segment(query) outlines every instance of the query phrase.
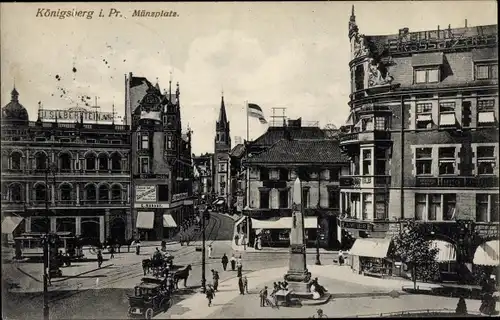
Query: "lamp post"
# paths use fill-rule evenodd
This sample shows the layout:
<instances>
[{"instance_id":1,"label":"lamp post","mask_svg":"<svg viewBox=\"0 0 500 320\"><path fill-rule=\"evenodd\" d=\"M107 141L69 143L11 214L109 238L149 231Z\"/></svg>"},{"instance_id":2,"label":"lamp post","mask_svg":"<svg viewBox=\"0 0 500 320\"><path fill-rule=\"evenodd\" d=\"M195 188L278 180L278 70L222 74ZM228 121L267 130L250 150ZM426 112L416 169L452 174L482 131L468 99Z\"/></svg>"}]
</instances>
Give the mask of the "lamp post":
<instances>
[{"instance_id":1,"label":"lamp post","mask_svg":"<svg viewBox=\"0 0 500 320\"><path fill-rule=\"evenodd\" d=\"M201 281L201 285L202 293L206 293L206 274L205 270L206 266L205 249L205 241L206 243L205 234L205 228L206 224L205 223L206 215L210 213L208 213L208 209L206 206L201 217L202 221L202 273L201 277L202 277Z\"/></svg>"},{"instance_id":2,"label":"lamp post","mask_svg":"<svg viewBox=\"0 0 500 320\"><path fill-rule=\"evenodd\" d=\"M320 235L320 231L321 227L319 221L319 216L317 217L316 242L316 259L315 264L317 265L321 265L320 256L320 250L319 252L320 246L319 239Z\"/></svg>"},{"instance_id":3,"label":"lamp post","mask_svg":"<svg viewBox=\"0 0 500 320\"><path fill-rule=\"evenodd\" d=\"M49 163L48 157L46 162L45 179L45 209L47 225L46 233L43 239L42 238L43 244L43 286L44 284L43 293L43 310L44 320L49 320L49 312L48 289L48 278L50 270L49 271L50 253L50 247L52 240L50 236L50 229L49 206L49 192L48 188L49 172L54 174L54 185L55 183L55 175L56 167L54 163Z\"/></svg>"}]
</instances>

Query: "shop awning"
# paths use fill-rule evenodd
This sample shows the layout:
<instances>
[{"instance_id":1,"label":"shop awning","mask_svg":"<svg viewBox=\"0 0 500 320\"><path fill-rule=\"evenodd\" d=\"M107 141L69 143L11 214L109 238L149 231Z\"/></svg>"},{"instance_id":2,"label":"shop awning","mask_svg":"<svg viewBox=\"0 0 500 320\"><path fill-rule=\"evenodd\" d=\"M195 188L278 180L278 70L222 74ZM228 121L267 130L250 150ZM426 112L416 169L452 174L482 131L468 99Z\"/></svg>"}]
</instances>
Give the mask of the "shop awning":
<instances>
[{"instance_id":1,"label":"shop awning","mask_svg":"<svg viewBox=\"0 0 500 320\"><path fill-rule=\"evenodd\" d=\"M154 212L149 212L139 211L137 216L136 225L137 228L146 229L153 229L154 227L154 216L155 216Z\"/></svg>"},{"instance_id":2,"label":"shop awning","mask_svg":"<svg viewBox=\"0 0 500 320\"><path fill-rule=\"evenodd\" d=\"M164 214L163 217L163 226L167 228L176 228L177 226L177 225L171 214Z\"/></svg>"},{"instance_id":3,"label":"shop awning","mask_svg":"<svg viewBox=\"0 0 500 320\"><path fill-rule=\"evenodd\" d=\"M479 246L476 250L474 256L473 263L477 265L496 266L500 265L500 257L499 259L500 247L499 240L491 240Z\"/></svg>"},{"instance_id":4,"label":"shop awning","mask_svg":"<svg viewBox=\"0 0 500 320\"><path fill-rule=\"evenodd\" d=\"M349 254L352 255L363 257L382 258L386 258L391 241L390 239L357 238L352 247L349 251Z\"/></svg>"},{"instance_id":5,"label":"shop awning","mask_svg":"<svg viewBox=\"0 0 500 320\"><path fill-rule=\"evenodd\" d=\"M445 262L456 261L456 251L455 246L451 243L441 240L431 240L431 245L439 249L436 259L439 262Z\"/></svg>"},{"instance_id":6,"label":"shop awning","mask_svg":"<svg viewBox=\"0 0 500 320\"><path fill-rule=\"evenodd\" d=\"M25 218L13 216L8 216L6 217L5 217L1 225L2 233L3 234L11 234L24 219Z\"/></svg>"},{"instance_id":7,"label":"shop awning","mask_svg":"<svg viewBox=\"0 0 500 320\"><path fill-rule=\"evenodd\" d=\"M456 121L455 114L448 113L446 114L441 114L440 117L440 121L439 125L450 126L455 125L456 123Z\"/></svg>"},{"instance_id":8,"label":"shop awning","mask_svg":"<svg viewBox=\"0 0 500 320\"><path fill-rule=\"evenodd\" d=\"M291 217L285 217L275 220L262 220L252 219L252 229L291 229L293 222ZM317 229L317 217L304 217L304 227L307 229Z\"/></svg>"}]
</instances>

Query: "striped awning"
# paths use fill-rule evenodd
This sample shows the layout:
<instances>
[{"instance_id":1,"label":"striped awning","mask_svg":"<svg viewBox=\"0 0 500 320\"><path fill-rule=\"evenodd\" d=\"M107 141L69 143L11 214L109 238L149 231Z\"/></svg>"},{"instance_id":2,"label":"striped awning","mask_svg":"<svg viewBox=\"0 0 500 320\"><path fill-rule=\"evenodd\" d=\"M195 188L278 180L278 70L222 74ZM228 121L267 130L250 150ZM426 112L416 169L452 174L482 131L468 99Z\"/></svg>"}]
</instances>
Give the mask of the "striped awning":
<instances>
[{"instance_id":1,"label":"striped awning","mask_svg":"<svg viewBox=\"0 0 500 320\"><path fill-rule=\"evenodd\" d=\"M378 258L385 258L387 255L391 241L390 239L361 238L355 240L353 245L349 251L349 254L353 256L367 257Z\"/></svg>"},{"instance_id":2,"label":"striped awning","mask_svg":"<svg viewBox=\"0 0 500 320\"><path fill-rule=\"evenodd\" d=\"M177 225L174 219L171 214L164 214L163 217L163 226L167 228L176 228L177 226Z\"/></svg>"},{"instance_id":3,"label":"striped awning","mask_svg":"<svg viewBox=\"0 0 500 320\"><path fill-rule=\"evenodd\" d=\"M477 265L494 266L500 266L500 260L499 256L500 250L500 240L492 240L484 243L477 248L474 256L473 263Z\"/></svg>"},{"instance_id":4,"label":"striped awning","mask_svg":"<svg viewBox=\"0 0 500 320\"><path fill-rule=\"evenodd\" d=\"M137 215L136 226L137 228L146 229L153 229L154 227L154 218L155 214L156 213L152 212L139 211Z\"/></svg>"},{"instance_id":5,"label":"striped awning","mask_svg":"<svg viewBox=\"0 0 500 320\"><path fill-rule=\"evenodd\" d=\"M1 224L2 234L11 234L24 219L25 218L13 216L8 216L6 217L5 217Z\"/></svg>"},{"instance_id":6,"label":"striped awning","mask_svg":"<svg viewBox=\"0 0 500 320\"><path fill-rule=\"evenodd\" d=\"M456 251L455 246L451 243L441 240L431 240L431 245L435 247L439 250L436 259L439 262L445 262L456 261Z\"/></svg>"}]
</instances>

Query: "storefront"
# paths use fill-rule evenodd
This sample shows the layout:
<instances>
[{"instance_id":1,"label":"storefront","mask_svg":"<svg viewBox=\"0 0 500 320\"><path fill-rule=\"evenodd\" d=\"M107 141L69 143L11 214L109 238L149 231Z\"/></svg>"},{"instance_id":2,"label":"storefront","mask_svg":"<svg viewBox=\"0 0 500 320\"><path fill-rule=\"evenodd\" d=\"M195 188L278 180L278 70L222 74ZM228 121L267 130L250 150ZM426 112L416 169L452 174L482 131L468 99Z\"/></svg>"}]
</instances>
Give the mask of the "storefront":
<instances>
[{"instance_id":1,"label":"storefront","mask_svg":"<svg viewBox=\"0 0 500 320\"><path fill-rule=\"evenodd\" d=\"M439 249L435 260L439 263L440 275L441 279L445 281L455 281L459 279L457 279L458 271L457 254L455 245L449 242L442 240L431 240L431 247Z\"/></svg>"},{"instance_id":2,"label":"storefront","mask_svg":"<svg viewBox=\"0 0 500 320\"><path fill-rule=\"evenodd\" d=\"M360 274L369 274L381 276L392 275L392 261L387 257L391 241L390 239L358 238L355 241L352 247L349 251L350 264L353 271Z\"/></svg>"},{"instance_id":3,"label":"storefront","mask_svg":"<svg viewBox=\"0 0 500 320\"><path fill-rule=\"evenodd\" d=\"M260 235L261 241L263 247L286 247L290 245L290 231L292 227L292 217L281 217L283 218L265 220L251 219L251 225L252 229L256 235ZM315 245L317 231L318 227L318 221L317 217L305 217L304 220L305 236L307 245Z\"/></svg>"},{"instance_id":4,"label":"storefront","mask_svg":"<svg viewBox=\"0 0 500 320\"><path fill-rule=\"evenodd\" d=\"M163 216L163 238L169 239L175 236L176 230L178 226L171 213L164 213Z\"/></svg>"}]
</instances>

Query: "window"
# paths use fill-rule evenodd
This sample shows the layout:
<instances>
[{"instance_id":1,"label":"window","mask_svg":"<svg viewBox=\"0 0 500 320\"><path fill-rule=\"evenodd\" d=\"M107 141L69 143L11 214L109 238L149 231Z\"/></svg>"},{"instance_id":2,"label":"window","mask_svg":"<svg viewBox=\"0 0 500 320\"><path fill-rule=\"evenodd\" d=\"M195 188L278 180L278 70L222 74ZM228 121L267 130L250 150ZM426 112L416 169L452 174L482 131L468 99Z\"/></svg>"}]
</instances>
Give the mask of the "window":
<instances>
[{"instance_id":1,"label":"window","mask_svg":"<svg viewBox=\"0 0 500 320\"><path fill-rule=\"evenodd\" d=\"M305 208L309 208L309 188L303 187L302 190L302 198L301 200L304 207Z\"/></svg>"},{"instance_id":2,"label":"window","mask_svg":"<svg viewBox=\"0 0 500 320\"><path fill-rule=\"evenodd\" d=\"M414 72L414 83L418 84L421 83L435 83L440 81L440 72L438 68L433 68L429 69L415 69Z\"/></svg>"},{"instance_id":3,"label":"window","mask_svg":"<svg viewBox=\"0 0 500 320\"><path fill-rule=\"evenodd\" d=\"M85 189L86 193L86 200L91 201L95 201L97 198L97 194L95 185L89 184L91 185L87 185Z\"/></svg>"},{"instance_id":4,"label":"window","mask_svg":"<svg viewBox=\"0 0 500 320\"><path fill-rule=\"evenodd\" d=\"M100 154L98 160L99 165L99 169L100 171L104 171L108 170L108 159L106 155L104 154Z\"/></svg>"},{"instance_id":5,"label":"window","mask_svg":"<svg viewBox=\"0 0 500 320\"><path fill-rule=\"evenodd\" d=\"M13 152L11 155L11 169L14 170L21 170L21 165L22 157L21 153L17 152Z\"/></svg>"},{"instance_id":6,"label":"window","mask_svg":"<svg viewBox=\"0 0 500 320\"><path fill-rule=\"evenodd\" d=\"M332 168L334 169L330 169L330 181L339 181L340 175L340 168Z\"/></svg>"},{"instance_id":7,"label":"window","mask_svg":"<svg viewBox=\"0 0 500 320\"><path fill-rule=\"evenodd\" d=\"M350 211L351 213L351 217L355 218L359 218L360 216L361 211L360 194L358 193L352 193L351 196L351 207Z\"/></svg>"},{"instance_id":8,"label":"window","mask_svg":"<svg viewBox=\"0 0 500 320\"><path fill-rule=\"evenodd\" d=\"M362 123L362 126L363 130L361 131L373 131L374 129L374 122L373 124L374 119L371 117L367 118L365 118L361 119Z\"/></svg>"},{"instance_id":9,"label":"window","mask_svg":"<svg viewBox=\"0 0 500 320\"><path fill-rule=\"evenodd\" d=\"M495 122L495 115L494 111L495 107L495 100L491 99L487 100L479 100L478 103L477 107L478 113L478 126L490 125Z\"/></svg>"},{"instance_id":10,"label":"window","mask_svg":"<svg viewBox=\"0 0 500 320\"><path fill-rule=\"evenodd\" d=\"M456 166L455 147L446 147L442 148L439 148L439 174L441 175L452 174L456 174Z\"/></svg>"},{"instance_id":11,"label":"window","mask_svg":"<svg viewBox=\"0 0 500 320\"><path fill-rule=\"evenodd\" d=\"M289 181L288 180L288 170L286 169L279 169L279 180Z\"/></svg>"},{"instance_id":12,"label":"window","mask_svg":"<svg viewBox=\"0 0 500 320\"><path fill-rule=\"evenodd\" d=\"M444 194L443 197L443 220L448 221L453 220L455 219L456 205L456 195L454 194Z\"/></svg>"},{"instance_id":13,"label":"window","mask_svg":"<svg viewBox=\"0 0 500 320\"><path fill-rule=\"evenodd\" d=\"M452 126L456 124L455 111L455 102L443 102L439 104L439 125L442 126Z\"/></svg>"},{"instance_id":14,"label":"window","mask_svg":"<svg viewBox=\"0 0 500 320\"><path fill-rule=\"evenodd\" d=\"M146 150L150 149L149 148L149 135L146 133L144 133L139 135L140 139L139 149Z\"/></svg>"},{"instance_id":15,"label":"window","mask_svg":"<svg viewBox=\"0 0 500 320\"><path fill-rule=\"evenodd\" d=\"M60 159L59 163L60 169L62 172L67 172L71 171L71 157L69 154L65 153L63 154L61 154L59 159Z\"/></svg>"},{"instance_id":16,"label":"window","mask_svg":"<svg viewBox=\"0 0 500 320\"><path fill-rule=\"evenodd\" d=\"M96 159L94 155L92 154L88 154L86 157L86 170L95 170L96 168Z\"/></svg>"},{"instance_id":17,"label":"window","mask_svg":"<svg viewBox=\"0 0 500 320\"><path fill-rule=\"evenodd\" d=\"M489 213L488 211L489 195L487 194L477 194L476 197L476 222L488 222L488 217Z\"/></svg>"},{"instance_id":18,"label":"window","mask_svg":"<svg viewBox=\"0 0 500 320\"><path fill-rule=\"evenodd\" d=\"M475 65L475 74L476 80L481 80L498 79L498 64L496 63L479 63Z\"/></svg>"},{"instance_id":19,"label":"window","mask_svg":"<svg viewBox=\"0 0 500 320\"><path fill-rule=\"evenodd\" d=\"M374 219L379 220L383 220L387 219L386 195L384 194L376 194L375 197L376 204L375 211L375 215Z\"/></svg>"},{"instance_id":20,"label":"window","mask_svg":"<svg viewBox=\"0 0 500 320\"><path fill-rule=\"evenodd\" d=\"M47 191L45 185L41 184L38 184L35 188L35 201L38 202L42 202L47 201Z\"/></svg>"},{"instance_id":21,"label":"window","mask_svg":"<svg viewBox=\"0 0 500 320\"><path fill-rule=\"evenodd\" d=\"M499 222L499 195L497 194L492 194L491 196L490 194L491 207L490 222Z\"/></svg>"},{"instance_id":22,"label":"window","mask_svg":"<svg viewBox=\"0 0 500 320\"><path fill-rule=\"evenodd\" d=\"M168 134L166 138L167 139L166 142L166 149L169 150L173 150L174 148L173 140L173 136L170 134Z\"/></svg>"},{"instance_id":23,"label":"window","mask_svg":"<svg viewBox=\"0 0 500 320\"><path fill-rule=\"evenodd\" d=\"M99 196L99 201L108 201L109 199L109 189L107 185L101 185L99 188L98 192Z\"/></svg>"},{"instance_id":24,"label":"window","mask_svg":"<svg viewBox=\"0 0 500 320\"><path fill-rule=\"evenodd\" d=\"M426 194L415 194L415 220L424 220L426 215Z\"/></svg>"},{"instance_id":25,"label":"window","mask_svg":"<svg viewBox=\"0 0 500 320\"><path fill-rule=\"evenodd\" d=\"M226 169L226 163L220 163L219 166L219 172L224 172L228 171Z\"/></svg>"},{"instance_id":26,"label":"window","mask_svg":"<svg viewBox=\"0 0 500 320\"><path fill-rule=\"evenodd\" d=\"M375 169L376 175L386 175L386 153L385 149L379 148L377 148L376 151L375 155L376 157Z\"/></svg>"},{"instance_id":27,"label":"window","mask_svg":"<svg viewBox=\"0 0 500 320\"><path fill-rule=\"evenodd\" d=\"M352 168L353 175L359 175L360 169L359 160L359 156L354 156L354 158L352 162Z\"/></svg>"},{"instance_id":28,"label":"window","mask_svg":"<svg viewBox=\"0 0 500 320\"><path fill-rule=\"evenodd\" d=\"M288 231L280 231L278 235L278 240L283 241L291 240L290 239L290 231L286 230Z\"/></svg>"},{"instance_id":29,"label":"window","mask_svg":"<svg viewBox=\"0 0 500 320\"><path fill-rule=\"evenodd\" d=\"M372 174L371 169L372 160L371 159L371 150L363 150L363 175L370 175Z\"/></svg>"},{"instance_id":30,"label":"window","mask_svg":"<svg viewBox=\"0 0 500 320\"><path fill-rule=\"evenodd\" d=\"M96 142L96 140L94 139L87 139L86 142L90 144L95 144Z\"/></svg>"},{"instance_id":31,"label":"window","mask_svg":"<svg viewBox=\"0 0 500 320\"><path fill-rule=\"evenodd\" d=\"M356 91L363 90L364 88L364 73L365 75L364 67L361 63L360 65L356 66L355 73L355 89Z\"/></svg>"},{"instance_id":32,"label":"window","mask_svg":"<svg viewBox=\"0 0 500 320\"><path fill-rule=\"evenodd\" d=\"M288 202L289 190L287 189L283 190L279 190L279 208L288 208Z\"/></svg>"},{"instance_id":33,"label":"window","mask_svg":"<svg viewBox=\"0 0 500 320\"><path fill-rule=\"evenodd\" d=\"M268 209L269 207L269 190L261 190L259 191L260 199L260 208L263 209Z\"/></svg>"},{"instance_id":34,"label":"window","mask_svg":"<svg viewBox=\"0 0 500 320\"><path fill-rule=\"evenodd\" d=\"M437 220L437 217L440 216L441 210L441 195L439 194L431 194L430 197L430 209L428 213L428 219L429 221L433 221Z\"/></svg>"},{"instance_id":35,"label":"window","mask_svg":"<svg viewBox=\"0 0 500 320\"><path fill-rule=\"evenodd\" d=\"M163 202L168 202L169 200L169 188L168 184L162 184L157 186L158 194L158 201Z\"/></svg>"},{"instance_id":36,"label":"window","mask_svg":"<svg viewBox=\"0 0 500 320\"><path fill-rule=\"evenodd\" d=\"M416 174L419 175L429 175L431 174L432 162L432 148L417 148L416 151Z\"/></svg>"},{"instance_id":37,"label":"window","mask_svg":"<svg viewBox=\"0 0 500 320\"><path fill-rule=\"evenodd\" d=\"M471 107L471 102L469 101L463 101L462 104L462 127L466 128L469 127L470 127L471 121L471 114L472 116Z\"/></svg>"},{"instance_id":38,"label":"window","mask_svg":"<svg viewBox=\"0 0 500 320\"><path fill-rule=\"evenodd\" d=\"M375 117L375 130L382 131L383 131L387 129L386 125L386 121L385 117Z\"/></svg>"},{"instance_id":39,"label":"window","mask_svg":"<svg viewBox=\"0 0 500 320\"><path fill-rule=\"evenodd\" d=\"M66 184L65 184L61 186L60 187L60 200L65 201L71 201L71 194L72 188L70 185Z\"/></svg>"},{"instance_id":40,"label":"window","mask_svg":"<svg viewBox=\"0 0 500 320\"><path fill-rule=\"evenodd\" d=\"M269 170L266 168L261 168L260 171L260 179L261 181L268 180L269 180Z\"/></svg>"},{"instance_id":41,"label":"window","mask_svg":"<svg viewBox=\"0 0 500 320\"><path fill-rule=\"evenodd\" d=\"M17 202L15 203L23 202L22 192L22 188L20 184L19 183L15 183L11 185L9 189L9 200L12 202Z\"/></svg>"},{"instance_id":42,"label":"window","mask_svg":"<svg viewBox=\"0 0 500 320\"><path fill-rule=\"evenodd\" d=\"M373 212L372 202L373 198L372 194L364 194L363 201L364 202L362 219L367 221L372 214Z\"/></svg>"},{"instance_id":43,"label":"window","mask_svg":"<svg viewBox=\"0 0 500 320\"><path fill-rule=\"evenodd\" d=\"M111 189L111 198L113 202L117 203L122 201L122 189L120 185L113 185Z\"/></svg>"},{"instance_id":44,"label":"window","mask_svg":"<svg viewBox=\"0 0 500 320\"><path fill-rule=\"evenodd\" d=\"M111 169L112 171L117 172L121 171L121 164L122 160L121 156L117 153L114 153L111 157Z\"/></svg>"},{"instance_id":45,"label":"window","mask_svg":"<svg viewBox=\"0 0 500 320\"><path fill-rule=\"evenodd\" d=\"M45 170L47 169L47 165L48 159L45 153L41 152L40 152L36 154L35 159L36 170Z\"/></svg>"},{"instance_id":46,"label":"window","mask_svg":"<svg viewBox=\"0 0 500 320\"><path fill-rule=\"evenodd\" d=\"M428 102L429 103L418 103L416 106L416 125L417 129L427 129L431 128L433 122L432 115L432 103Z\"/></svg>"},{"instance_id":47,"label":"window","mask_svg":"<svg viewBox=\"0 0 500 320\"><path fill-rule=\"evenodd\" d=\"M149 167L149 158L147 157L140 157L139 162L140 160L140 173L143 174L148 174L150 172Z\"/></svg>"},{"instance_id":48,"label":"window","mask_svg":"<svg viewBox=\"0 0 500 320\"><path fill-rule=\"evenodd\" d=\"M494 171L496 160L494 152L494 146L477 146L477 169L479 175L487 175L494 174Z\"/></svg>"}]
</instances>

